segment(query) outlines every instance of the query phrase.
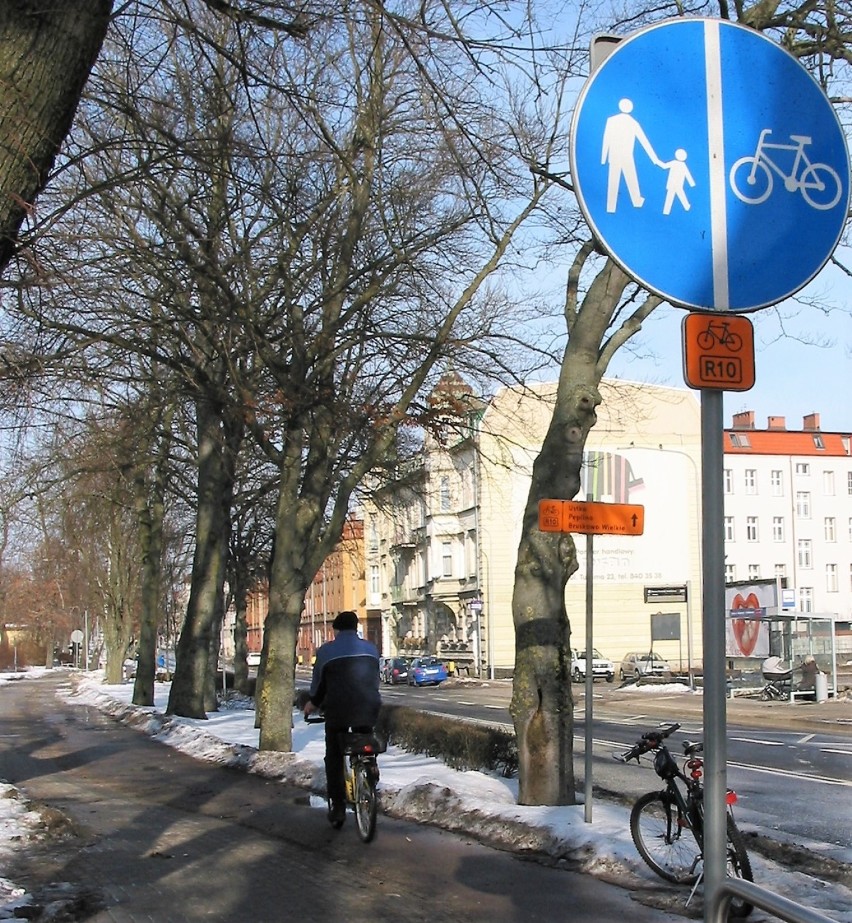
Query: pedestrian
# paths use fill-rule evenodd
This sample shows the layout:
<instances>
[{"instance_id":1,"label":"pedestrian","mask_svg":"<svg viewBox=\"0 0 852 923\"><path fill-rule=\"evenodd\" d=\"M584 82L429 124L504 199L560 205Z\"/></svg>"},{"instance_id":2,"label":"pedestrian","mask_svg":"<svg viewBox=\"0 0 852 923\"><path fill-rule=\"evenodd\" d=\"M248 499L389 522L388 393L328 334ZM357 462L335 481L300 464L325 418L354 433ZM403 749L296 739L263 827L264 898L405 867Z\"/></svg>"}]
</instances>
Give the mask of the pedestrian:
<instances>
[{"instance_id":1,"label":"pedestrian","mask_svg":"<svg viewBox=\"0 0 852 923\"><path fill-rule=\"evenodd\" d=\"M815 660L814 656L809 654L805 658L800 668L802 675L802 679L797 687L801 691L815 690L815 678L817 674L821 672L818 665Z\"/></svg>"},{"instance_id":2,"label":"pedestrian","mask_svg":"<svg viewBox=\"0 0 852 923\"><path fill-rule=\"evenodd\" d=\"M316 652L309 697L304 706L305 717L322 710L325 718L325 763L330 822L337 830L343 825L346 813L344 757L342 735L349 730L361 733L372 733L382 703L379 688L379 655L376 646L358 636L358 615L353 611L343 611L335 619L332 626L335 633L335 639L322 645Z\"/></svg>"}]
</instances>

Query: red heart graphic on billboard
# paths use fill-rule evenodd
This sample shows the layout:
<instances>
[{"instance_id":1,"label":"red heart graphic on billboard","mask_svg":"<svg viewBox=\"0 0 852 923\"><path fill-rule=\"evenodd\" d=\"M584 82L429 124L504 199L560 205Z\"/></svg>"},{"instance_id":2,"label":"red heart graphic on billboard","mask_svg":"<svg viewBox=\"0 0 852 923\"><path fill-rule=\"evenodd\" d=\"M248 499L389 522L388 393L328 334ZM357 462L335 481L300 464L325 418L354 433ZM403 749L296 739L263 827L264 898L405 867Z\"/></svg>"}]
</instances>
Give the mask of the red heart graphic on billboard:
<instances>
[{"instance_id":1,"label":"red heart graphic on billboard","mask_svg":"<svg viewBox=\"0 0 852 923\"><path fill-rule=\"evenodd\" d=\"M754 610L754 616L747 619L743 618L732 618L732 624L733 632L741 652L743 656L751 656L755 649L759 633L761 610L760 601L753 592L744 598L739 592L735 595L732 606L732 612L736 610Z\"/></svg>"}]
</instances>

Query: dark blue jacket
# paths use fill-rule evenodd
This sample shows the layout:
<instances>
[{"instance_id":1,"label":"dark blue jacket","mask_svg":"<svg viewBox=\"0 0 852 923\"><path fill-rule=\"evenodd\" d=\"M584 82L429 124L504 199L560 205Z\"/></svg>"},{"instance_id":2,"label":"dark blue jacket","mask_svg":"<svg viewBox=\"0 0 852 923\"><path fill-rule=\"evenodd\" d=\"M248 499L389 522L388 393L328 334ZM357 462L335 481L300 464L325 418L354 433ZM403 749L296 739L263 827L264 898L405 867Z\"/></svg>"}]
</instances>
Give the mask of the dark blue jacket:
<instances>
[{"instance_id":1,"label":"dark blue jacket","mask_svg":"<svg viewBox=\"0 0 852 923\"><path fill-rule=\"evenodd\" d=\"M373 644L360 638L356 631L340 631L334 640L323 645L317 650L316 659L313 669L310 698L314 705L322 709L328 724L332 726L373 727L378 717L381 704L379 688L379 653Z\"/></svg>"}]
</instances>

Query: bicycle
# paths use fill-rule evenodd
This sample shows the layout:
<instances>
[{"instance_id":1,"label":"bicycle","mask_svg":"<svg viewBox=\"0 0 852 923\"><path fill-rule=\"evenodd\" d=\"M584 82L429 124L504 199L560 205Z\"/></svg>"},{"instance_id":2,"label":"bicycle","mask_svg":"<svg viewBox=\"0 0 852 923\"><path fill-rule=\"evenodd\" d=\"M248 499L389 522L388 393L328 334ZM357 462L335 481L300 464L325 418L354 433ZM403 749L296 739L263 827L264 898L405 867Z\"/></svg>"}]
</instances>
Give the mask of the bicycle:
<instances>
[{"instance_id":1,"label":"bicycle","mask_svg":"<svg viewBox=\"0 0 852 923\"><path fill-rule=\"evenodd\" d=\"M697 341L699 348L706 351L710 349L716 344L727 347L731 352L738 352L742 346L742 337L731 329L728 321L709 321L707 328L698 334Z\"/></svg>"},{"instance_id":2,"label":"bicycle","mask_svg":"<svg viewBox=\"0 0 852 923\"><path fill-rule=\"evenodd\" d=\"M375 838L377 818L377 795L376 788L380 778L377 755L386 751L386 745L370 730L354 729L349 731L341 732L342 748L347 760L344 780L345 784L345 799L348 807L354 811L356 829L360 839L367 844ZM321 716L305 716L306 723L322 723L325 719Z\"/></svg>"},{"instance_id":3,"label":"bicycle","mask_svg":"<svg viewBox=\"0 0 852 923\"><path fill-rule=\"evenodd\" d=\"M774 183L773 171L783 180L785 188L790 192L800 191L806 202L816 209L825 210L833 208L841 198L842 184L836 171L826 163L812 163L805 152L805 147L813 142L811 137L800 135L790 135L791 144L768 142L771 129L763 129L760 134L755 153L738 159L730 170L729 179L732 190L739 199L747 204L762 204L772 192ZM785 173L768 152L768 150L794 152L793 166L789 174Z\"/></svg>"},{"instance_id":4,"label":"bicycle","mask_svg":"<svg viewBox=\"0 0 852 923\"><path fill-rule=\"evenodd\" d=\"M621 754L612 754L618 761L626 763L650 752L654 753L654 770L665 783L664 790L645 793L634 803L630 816L630 829L633 842L646 864L660 877L675 884L692 885L687 907L703 879L704 824L703 775L703 743L683 741L684 769L680 768L664 742L680 725L676 723L645 733L633 747ZM753 873L742 835L735 823L732 808L737 799L733 791L729 790L727 796L727 874L753 882ZM740 899L732 899L729 910L730 917L746 918L754 906Z\"/></svg>"}]
</instances>

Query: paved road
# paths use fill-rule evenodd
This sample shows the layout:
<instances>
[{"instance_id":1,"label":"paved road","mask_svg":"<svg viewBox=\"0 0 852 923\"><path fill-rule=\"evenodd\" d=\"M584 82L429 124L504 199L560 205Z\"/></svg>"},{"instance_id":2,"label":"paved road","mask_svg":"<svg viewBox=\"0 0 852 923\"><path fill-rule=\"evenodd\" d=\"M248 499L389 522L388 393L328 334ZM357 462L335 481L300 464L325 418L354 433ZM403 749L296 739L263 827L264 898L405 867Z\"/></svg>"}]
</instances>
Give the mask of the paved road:
<instances>
[{"instance_id":1,"label":"paved road","mask_svg":"<svg viewBox=\"0 0 852 923\"><path fill-rule=\"evenodd\" d=\"M738 697L728 701L728 782L738 793L737 819L743 829L783 843L799 844L844 863L852 862L852 727L852 700L820 704L773 702ZM593 776L596 791L633 799L656 785L650 768L613 762L612 754L626 749L644 732L660 723L677 721L683 728L673 739L679 749L680 740L703 738L702 697L681 693L621 691L602 682L595 684L593 732L594 760ZM504 680L482 684L464 683L417 689L398 686L382 688L385 701L511 726L508 709L512 685ZM582 791L585 747L583 687L575 685L575 768L577 788ZM791 810L791 805L808 803L808 810Z\"/></svg>"},{"instance_id":2,"label":"paved road","mask_svg":"<svg viewBox=\"0 0 852 923\"><path fill-rule=\"evenodd\" d=\"M68 882L79 899L74 919L116 923L251 920L258 923L286 920L360 921L405 919L407 923L523 923L567 918L601 921L677 921L683 918L637 903L626 890L580 874L527 862L435 829L381 817L376 842L364 847L349 822L340 833L330 829L321 810L310 807L305 791L192 759L102 715L93 708L67 705L54 695L60 677L9 684L3 688L0 727L0 776L71 818L78 834L42 855L23 850L4 875L36 893L51 883ZM666 889L654 887L642 899L656 900Z\"/></svg>"}]
</instances>

